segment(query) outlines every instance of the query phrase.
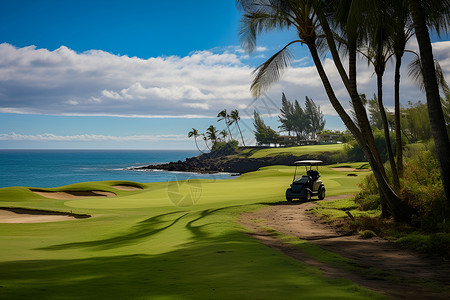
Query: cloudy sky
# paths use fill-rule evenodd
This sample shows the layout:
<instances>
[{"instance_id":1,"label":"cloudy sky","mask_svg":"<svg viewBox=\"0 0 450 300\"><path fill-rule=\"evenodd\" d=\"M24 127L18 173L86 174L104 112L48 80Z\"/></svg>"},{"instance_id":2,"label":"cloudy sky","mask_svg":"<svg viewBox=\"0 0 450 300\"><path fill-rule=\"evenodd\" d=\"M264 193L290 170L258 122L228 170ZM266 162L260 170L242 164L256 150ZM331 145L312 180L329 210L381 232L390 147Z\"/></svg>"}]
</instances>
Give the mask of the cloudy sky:
<instances>
[{"instance_id":1,"label":"cloudy sky","mask_svg":"<svg viewBox=\"0 0 450 300\"><path fill-rule=\"evenodd\" d=\"M296 36L290 32L279 32L265 35L259 39L256 51L249 55L240 48L238 33L240 16L234 0L220 1L203 0L189 1L49 1L15 0L2 3L0 13L0 148L155 149L193 149L196 145L186 137L189 130L196 127L202 133L212 124L223 130L224 125L217 122L216 115L222 109L239 109L244 133L249 140L252 136L252 114L255 109L264 115L266 122L274 128L279 125L276 121L283 91L290 100L298 99L303 105L305 96L312 98L326 115L326 128L341 130L345 128L330 105L307 49L298 45L292 48L295 58L291 67L275 85L260 99L253 99L249 92L252 70ZM413 54L406 54L402 77L402 102L425 100L424 96L407 77L407 61L413 58ZM375 92L375 79L372 69L361 59L358 68L359 91L370 96ZM435 58L439 59L446 74L450 74L450 43L447 36L439 38L433 36ZM338 96L346 107L349 100L330 59L324 58L324 64ZM393 64L388 64L385 77L385 104L387 108L393 107ZM418 50L414 38L407 47Z\"/></svg>"}]
</instances>

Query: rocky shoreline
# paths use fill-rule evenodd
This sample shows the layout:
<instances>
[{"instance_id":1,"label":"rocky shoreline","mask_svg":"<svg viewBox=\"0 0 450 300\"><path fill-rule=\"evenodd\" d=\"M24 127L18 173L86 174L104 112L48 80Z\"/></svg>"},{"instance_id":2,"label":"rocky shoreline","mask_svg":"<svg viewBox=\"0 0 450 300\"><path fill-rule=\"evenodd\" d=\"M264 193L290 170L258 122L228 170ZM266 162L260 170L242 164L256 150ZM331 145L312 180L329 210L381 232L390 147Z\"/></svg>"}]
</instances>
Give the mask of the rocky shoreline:
<instances>
[{"instance_id":1,"label":"rocky shoreline","mask_svg":"<svg viewBox=\"0 0 450 300\"><path fill-rule=\"evenodd\" d=\"M293 166L295 161L301 160L314 159L322 160L326 164L334 163L330 158L332 153L325 152L319 155L304 155L300 156L288 155L281 155L273 157L255 158L240 157L235 155L225 156L219 156L212 153L203 154L196 157L188 158L184 161L173 162L162 164L145 166L132 168L132 170L155 170L178 171L185 172L208 173L217 173L222 172L243 174L244 173L255 171L262 167L274 165L284 165Z\"/></svg>"}]
</instances>

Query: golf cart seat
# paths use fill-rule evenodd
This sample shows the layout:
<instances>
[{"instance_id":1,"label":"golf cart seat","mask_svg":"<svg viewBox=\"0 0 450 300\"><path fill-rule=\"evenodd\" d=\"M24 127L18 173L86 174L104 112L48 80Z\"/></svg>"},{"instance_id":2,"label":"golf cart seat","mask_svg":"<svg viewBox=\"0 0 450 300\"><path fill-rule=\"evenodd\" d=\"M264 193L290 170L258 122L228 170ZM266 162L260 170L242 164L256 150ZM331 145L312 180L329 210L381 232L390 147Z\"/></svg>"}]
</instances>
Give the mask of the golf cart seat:
<instances>
[{"instance_id":1,"label":"golf cart seat","mask_svg":"<svg viewBox=\"0 0 450 300\"><path fill-rule=\"evenodd\" d=\"M320 173L318 171L314 170L311 170L307 171L307 174L311 177L313 181L317 180L320 176Z\"/></svg>"}]
</instances>

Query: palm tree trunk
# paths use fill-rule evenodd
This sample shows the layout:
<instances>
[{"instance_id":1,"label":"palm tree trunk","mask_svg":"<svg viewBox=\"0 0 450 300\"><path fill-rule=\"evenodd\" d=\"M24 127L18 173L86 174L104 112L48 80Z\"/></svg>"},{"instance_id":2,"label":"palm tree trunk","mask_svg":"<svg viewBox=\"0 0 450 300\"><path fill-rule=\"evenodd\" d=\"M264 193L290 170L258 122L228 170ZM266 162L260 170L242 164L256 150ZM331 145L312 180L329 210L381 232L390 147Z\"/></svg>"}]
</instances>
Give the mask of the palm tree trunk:
<instances>
[{"instance_id":1,"label":"palm tree trunk","mask_svg":"<svg viewBox=\"0 0 450 300\"><path fill-rule=\"evenodd\" d=\"M317 51L315 44L307 44L314 62L328 97L332 105L346 126L361 146L365 155L368 160L379 186L381 197L396 220L410 222L411 211L405 202L400 199L391 188L387 182L385 177L365 140L365 136L355 124L343 108L335 95L332 87L324 70Z\"/></svg>"},{"instance_id":2,"label":"palm tree trunk","mask_svg":"<svg viewBox=\"0 0 450 300\"><path fill-rule=\"evenodd\" d=\"M378 165L378 169L380 169L382 174L385 179L387 179L384 167L378 150L376 146L369 120L368 119L366 110L362 102L357 90L356 73L356 46L355 42L349 41L349 75L350 95L358 122L360 128L366 142L371 152L374 157L375 161Z\"/></svg>"},{"instance_id":3,"label":"palm tree trunk","mask_svg":"<svg viewBox=\"0 0 450 300\"><path fill-rule=\"evenodd\" d=\"M399 177L403 179L403 149L401 133L400 112L400 70L403 53L396 53L396 59L394 85L395 111L394 116L396 140L396 153L397 161L396 163Z\"/></svg>"},{"instance_id":4,"label":"palm tree trunk","mask_svg":"<svg viewBox=\"0 0 450 300\"><path fill-rule=\"evenodd\" d=\"M243 146L245 147L245 144L241 130L237 119L236 121L235 121L241 136Z\"/></svg>"},{"instance_id":5,"label":"palm tree trunk","mask_svg":"<svg viewBox=\"0 0 450 300\"><path fill-rule=\"evenodd\" d=\"M378 71L377 76L377 80L378 104L382 120L384 132L385 141L388 153L388 156L392 172L394 189L398 191L400 187L398 174L394 156L390 139L389 132L389 127L386 114L384 107L382 98L383 94L382 89L382 73Z\"/></svg>"},{"instance_id":6,"label":"palm tree trunk","mask_svg":"<svg viewBox=\"0 0 450 300\"><path fill-rule=\"evenodd\" d=\"M225 120L228 131L230 136L230 140L234 139L232 137L232 136L229 126L229 122L227 117L223 120Z\"/></svg>"},{"instance_id":7,"label":"palm tree trunk","mask_svg":"<svg viewBox=\"0 0 450 300\"><path fill-rule=\"evenodd\" d=\"M429 117L439 163L441 178L447 200L450 201L450 145L440 99L438 83L436 77L436 71L434 65L434 61L431 43L424 13L420 0L409 0L409 6L412 16L417 40L419 46L422 72L426 94Z\"/></svg>"},{"instance_id":8,"label":"palm tree trunk","mask_svg":"<svg viewBox=\"0 0 450 300\"><path fill-rule=\"evenodd\" d=\"M197 148L199 151L200 152L203 154L204 152L201 150L200 149L197 142L196 137L197 136L194 136L194 140Z\"/></svg>"}]
</instances>

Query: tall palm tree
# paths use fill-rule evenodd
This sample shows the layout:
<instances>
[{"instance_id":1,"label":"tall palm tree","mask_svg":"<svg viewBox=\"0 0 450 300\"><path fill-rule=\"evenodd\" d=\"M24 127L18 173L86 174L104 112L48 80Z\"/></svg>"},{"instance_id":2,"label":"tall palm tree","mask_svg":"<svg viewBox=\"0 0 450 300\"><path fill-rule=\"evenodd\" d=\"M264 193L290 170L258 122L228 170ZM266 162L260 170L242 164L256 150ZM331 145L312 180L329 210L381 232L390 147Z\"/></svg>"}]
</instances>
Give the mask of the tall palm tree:
<instances>
[{"instance_id":1,"label":"tall palm tree","mask_svg":"<svg viewBox=\"0 0 450 300\"><path fill-rule=\"evenodd\" d=\"M394 17L389 11L389 6L387 5L377 6L375 13L371 14L372 18L369 18L367 29L368 35L368 52L367 56L368 60L374 67L377 78L377 96L379 111L381 116L388 156L391 168L394 187L398 192L400 188L399 178L396 164L389 133L389 126L383 102L383 78L387 62L393 54L391 42L392 28L389 21Z\"/></svg>"},{"instance_id":2,"label":"tall palm tree","mask_svg":"<svg viewBox=\"0 0 450 300\"><path fill-rule=\"evenodd\" d=\"M449 25L450 11L450 0L429 0L425 1L419 0L408 0L409 7L412 17L416 36L419 47L423 79L426 93L429 117L439 163L440 171L445 193L448 201L450 201L450 154L450 145L440 99L439 88L437 80L431 43L427 25L433 20L436 21L432 24L439 34L440 29L448 29Z\"/></svg>"},{"instance_id":3,"label":"tall palm tree","mask_svg":"<svg viewBox=\"0 0 450 300\"><path fill-rule=\"evenodd\" d=\"M214 143L217 142L218 136L218 130L212 125L211 125L207 128L206 132L206 135L207 139L208 139Z\"/></svg>"},{"instance_id":4,"label":"tall palm tree","mask_svg":"<svg viewBox=\"0 0 450 300\"><path fill-rule=\"evenodd\" d=\"M304 44L308 47L317 70L324 86L325 90L332 105L346 126L361 146L371 166L378 183L382 197L396 219L409 220L411 211L404 209L404 204L388 184L374 141L365 109L356 88L356 39L352 39L352 45L349 57L350 76L348 78L340 60L334 41L335 34L329 30L326 38L334 59L336 55L341 67L337 67L340 74L353 102L355 111L359 119L358 127L346 112L337 98L321 62L319 50L324 41L320 38L320 29L326 30L330 29L326 16L326 1L314 0L238 0L237 3L244 12L240 34L243 46L250 52L256 47L256 36L265 31L287 29L292 26L296 29L299 39L290 42L261 65L254 72L255 76L251 88L253 95L258 96L275 81L279 80L282 70L288 67L291 56L288 47L296 43Z\"/></svg>"},{"instance_id":5,"label":"tall palm tree","mask_svg":"<svg viewBox=\"0 0 450 300\"><path fill-rule=\"evenodd\" d=\"M230 125L234 123L235 123L240 133L241 138L242 142L242 144L245 148L245 143L243 137L242 132L240 128L239 123L240 119L239 112L237 109L235 109L231 111L230 116Z\"/></svg>"},{"instance_id":6,"label":"tall palm tree","mask_svg":"<svg viewBox=\"0 0 450 300\"><path fill-rule=\"evenodd\" d=\"M201 135L199 134L197 129L193 128L192 129L188 134L188 136L189 138L194 137L194 140L197 148L201 153L205 153L199 148L196 138Z\"/></svg>"},{"instance_id":7,"label":"tall palm tree","mask_svg":"<svg viewBox=\"0 0 450 300\"><path fill-rule=\"evenodd\" d=\"M225 123L229 133L230 137L230 139L232 139L232 135L229 127L230 121L229 122L230 114L229 116L225 108L224 110L220 111L217 116L219 119L217 120L218 122L223 120Z\"/></svg>"},{"instance_id":8,"label":"tall palm tree","mask_svg":"<svg viewBox=\"0 0 450 300\"><path fill-rule=\"evenodd\" d=\"M391 18L390 23L392 26L392 33L391 37L392 43L392 48L395 58L394 92L394 98L395 106L394 119L396 139L396 156L397 160L396 163L399 177L403 178L403 151L401 133L400 110L400 70L402 62L402 58L405 52L407 42L412 37L413 33L412 23L409 11L408 12L407 0L399 0L397 1L391 1L393 18Z\"/></svg>"}]
</instances>

